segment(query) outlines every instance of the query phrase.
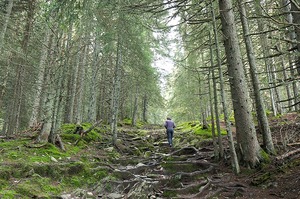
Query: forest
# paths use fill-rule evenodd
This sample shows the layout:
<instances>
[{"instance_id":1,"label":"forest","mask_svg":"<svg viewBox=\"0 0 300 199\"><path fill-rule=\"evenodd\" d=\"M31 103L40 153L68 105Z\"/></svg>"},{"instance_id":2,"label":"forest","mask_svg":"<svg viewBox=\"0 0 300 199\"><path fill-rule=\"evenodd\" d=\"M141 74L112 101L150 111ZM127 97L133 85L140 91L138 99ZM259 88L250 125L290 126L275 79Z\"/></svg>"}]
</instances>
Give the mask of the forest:
<instances>
[{"instance_id":1,"label":"forest","mask_svg":"<svg viewBox=\"0 0 300 199\"><path fill-rule=\"evenodd\" d=\"M300 85L300 0L100 0L0 0L0 158L0 198L96 198L141 198L295 198L300 197L300 116ZM175 120L174 148L170 149L164 145L166 140L163 124L167 116ZM284 173L293 172L291 176L284 178L289 183L295 182L298 188L288 192L288 186L282 188L285 192L277 193L275 184L269 184L279 177L279 170ZM216 173L230 173L232 179L227 181L220 177L221 182L215 177ZM83 172L91 181L86 181L74 175ZM157 177L155 172L159 167L167 170ZM255 188L247 184L248 172L255 180L250 181ZM72 192L76 188L82 188L89 187L79 193ZM170 182L162 181L161 176L168 178ZM133 168L128 166L135 163L140 166ZM13 172L14 167L19 168L21 172ZM34 184L45 189L38 191ZM55 180L60 186L52 187ZM147 180L140 180L141 176L147 176ZM130 184L126 181L135 175ZM262 195L250 195L258 191ZM189 165L186 172L183 165ZM211 172L207 178L204 172ZM158 180L157 187L152 184ZM109 180L104 176L113 176Z\"/></svg>"}]
</instances>

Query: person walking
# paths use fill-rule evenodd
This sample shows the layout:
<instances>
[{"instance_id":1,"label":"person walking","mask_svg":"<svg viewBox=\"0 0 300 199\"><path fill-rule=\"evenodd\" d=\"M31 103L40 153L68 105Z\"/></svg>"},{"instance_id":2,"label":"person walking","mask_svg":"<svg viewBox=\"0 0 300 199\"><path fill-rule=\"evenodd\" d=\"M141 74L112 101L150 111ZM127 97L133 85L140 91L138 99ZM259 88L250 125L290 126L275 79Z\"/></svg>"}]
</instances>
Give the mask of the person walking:
<instances>
[{"instance_id":1,"label":"person walking","mask_svg":"<svg viewBox=\"0 0 300 199\"><path fill-rule=\"evenodd\" d=\"M167 117L167 121L166 119L164 126L166 129L167 137L169 146L172 147L173 143L172 143L174 131L175 126L176 127L174 122L172 121L170 117Z\"/></svg>"}]
</instances>

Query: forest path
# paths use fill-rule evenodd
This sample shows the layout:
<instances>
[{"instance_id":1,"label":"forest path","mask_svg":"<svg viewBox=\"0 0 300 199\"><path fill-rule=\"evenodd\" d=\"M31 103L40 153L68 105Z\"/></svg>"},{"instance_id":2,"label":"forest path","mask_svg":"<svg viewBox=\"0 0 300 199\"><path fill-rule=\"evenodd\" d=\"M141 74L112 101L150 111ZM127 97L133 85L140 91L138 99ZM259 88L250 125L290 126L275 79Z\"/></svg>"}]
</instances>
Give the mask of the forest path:
<instances>
[{"instance_id":1,"label":"forest path","mask_svg":"<svg viewBox=\"0 0 300 199\"><path fill-rule=\"evenodd\" d=\"M188 132L185 133L176 131L174 138L174 149L168 146L164 130L150 130L141 137L128 133L131 131L124 131L119 134L120 139L117 146L122 157L117 158L109 166L110 170L110 174L94 187L93 191L98 198L180 198L212 198L216 196L223 198L232 198L240 196L242 197L247 195L251 197L246 191L248 186L242 183L235 181L234 176L227 166L216 164L213 160L213 147L211 142L207 142L201 147L199 147L200 139ZM197 142L198 146L191 145Z\"/></svg>"}]
</instances>

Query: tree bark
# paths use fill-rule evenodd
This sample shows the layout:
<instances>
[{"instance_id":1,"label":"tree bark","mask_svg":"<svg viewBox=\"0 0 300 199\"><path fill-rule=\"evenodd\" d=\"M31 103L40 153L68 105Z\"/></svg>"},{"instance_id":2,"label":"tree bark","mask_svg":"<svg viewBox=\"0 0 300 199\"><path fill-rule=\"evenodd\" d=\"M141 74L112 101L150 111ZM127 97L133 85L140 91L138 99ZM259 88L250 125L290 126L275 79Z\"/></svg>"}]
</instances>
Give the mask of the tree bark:
<instances>
[{"instance_id":1,"label":"tree bark","mask_svg":"<svg viewBox=\"0 0 300 199\"><path fill-rule=\"evenodd\" d=\"M14 87L14 93L12 99L13 99L11 104L10 114L8 122L7 134L10 135L16 133L19 129L20 125L21 107L22 103L24 99L23 97L24 87L24 79L25 65L27 65L27 60L29 41L31 34L32 29L34 20L34 16L35 0L29 0L27 3L28 7L25 27L22 40L21 42L21 46L22 52L24 57L21 58L21 63L17 63L16 74L16 81Z\"/></svg>"},{"instance_id":2,"label":"tree bark","mask_svg":"<svg viewBox=\"0 0 300 199\"><path fill-rule=\"evenodd\" d=\"M37 125L39 121L38 120L38 114L41 107L40 106L41 96L43 85L43 81L45 73L45 67L46 61L48 54L48 47L50 39L50 29L47 29L45 35L44 44L42 49L40 61L39 66L39 70L37 79L36 84L36 90L35 94L36 94L33 101L33 104L31 116L29 123L29 127L32 127Z\"/></svg>"},{"instance_id":3,"label":"tree bark","mask_svg":"<svg viewBox=\"0 0 300 199\"><path fill-rule=\"evenodd\" d=\"M143 122L146 122L147 124L147 114L148 100L147 94L145 94L143 98Z\"/></svg>"},{"instance_id":4,"label":"tree bark","mask_svg":"<svg viewBox=\"0 0 300 199\"><path fill-rule=\"evenodd\" d=\"M260 155L260 147L257 138L251 111L249 99L250 99L244 72L238 38L237 39L237 34L232 4L231 0L219 0L219 6L222 25L222 30L224 37L224 43L227 60L228 72L229 76L231 93L235 119L236 123L236 130L238 146L240 147L241 157L242 161L247 165L251 167L255 167L259 163Z\"/></svg>"},{"instance_id":5,"label":"tree bark","mask_svg":"<svg viewBox=\"0 0 300 199\"><path fill-rule=\"evenodd\" d=\"M117 57L115 66L114 77L113 90L112 95L113 93L112 100L112 109L111 126L111 130L113 137L112 136L112 141L113 145L116 145L117 137L117 123L119 108L120 87L120 83L122 66L122 43L121 34L118 34L117 47Z\"/></svg>"},{"instance_id":6,"label":"tree bark","mask_svg":"<svg viewBox=\"0 0 300 199\"><path fill-rule=\"evenodd\" d=\"M265 64L268 81L268 86L272 88L269 89L270 92L270 96L272 107L273 114L276 116L278 114L276 106L275 91L273 87L273 83L271 73L271 64L272 64L269 59L270 55L267 43L267 38L266 34L260 34L259 38L262 49L262 53L264 57L264 62ZM261 18L258 18L262 16L261 6L260 2L261 0L258 1L254 2L257 15L257 19L258 31L260 32L264 32L264 24Z\"/></svg>"},{"instance_id":7,"label":"tree bark","mask_svg":"<svg viewBox=\"0 0 300 199\"><path fill-rule=\"evenodd\" d=\"M138 94L139 88L138 90L138 86L136 83L136 91L134 97L133 111L132 114L132 124L130 125L135 126L136 126L137 121L137 117L138 103Z\"/></svg>"},{"instance_id":8,"label":"tree bark","mask_svg":"<svg viewBox=\"0 0 300 199\"><path fill-rule=\"evenodd\" d=\"M98 45L96 41L94 41L94 57L91 70L91 77L89 83L90 92L89 93L89 98L88 117L88 121L91 122L95 122L96 120L96 111L97 107L96 104L97 94L96 90L97 76L99 70L98 66L99 60L99 52L98 48L100 48L96 45Z\"/></svg>"},{"instance_id":9,"label":"tree bark","mask_svg":"<svg viewBox=\"0 0 300 199\"><path fill-rule=\"evenodd\" d=\"M252 82L252 84L254 91L255 100L257 117L258 121L259 128L262 133L263 137L263 143L265 148L267 152L271 154L275 154L275 150L272 139L271 132L269 126L268 118L267 117L263 100L261 96L260 89L260 84L259 80L257 76L257 71L256 62L255 58L254 51L251 39L249 35L250 35L246 10L245 11L245 6L243 0L238 0L240 12L240 17L242 22L243 34L244 39L246 47L247 55L250 67L250 71Z\"/></svg>"},{"instance_id":10,"label":"tree bark","mask_svg":"<svg viewBox=\"0 0 300 199\"><path fill-rule=\"evenodd\" d=\"M86 45L82 53L78 55L78 59L81 60L82 58L82 62L78 61L79 65L79 70L77 75L76 90L77 95L75 96L74 103L74 108L73 106L74 112L74 119L76 124L78 124L82 123L83 105L83 100L84 82L85 70L86 66L88 49L89 46L85 44Z\"/></svg>"},{"instance_id":11,"label":"tree bark","mask_svg":"<svg viewBox=\"0 0 300 199\"><path fill-rule=\"evenodd\" d=\"M3 45L4 47L5 36L7 29L7 27L9 23L11 13L13 6L13 0L9 0L8 5L6 9L6 13L5 16L2 30L0 34L0 53L2 53Z\"/></svg>"},{"instance_id":12,"label":"tree bark","mask_svg":"<svg viewBox=\"0 0 300 199\"><path fill-rule=\"evenodd\" d=\"M231 127L231 123L229 119L228 108L227 110L228 103L227 105L225 90L224 86L225 82L224 81L222 69L220 52L219 43L217 31L215 15L212 2L211 0L211 12L213 20L214 40L215 41L217 61L219 75L220 81L220 86L221 94L222 104L224 115L224 119L228 138L230 151L231 155L231 162L233 171L237 174L240 173L240 168L234 144L232 132Z\"/></svg>"},{"instance_id":13,"label":"tree bark","mask_svg":"<svg viewBox=\"0 0 300 199\"><path fill-rule=\"evenodd\" d=\"M300 24L300 5L299 1L294 0L290 0L291 5L291 9L293 18L294 29L296 37L297 43L297 58L298 56L296 63L296 68L299 76L300 74Z\"/></svg>"}]
</instances>

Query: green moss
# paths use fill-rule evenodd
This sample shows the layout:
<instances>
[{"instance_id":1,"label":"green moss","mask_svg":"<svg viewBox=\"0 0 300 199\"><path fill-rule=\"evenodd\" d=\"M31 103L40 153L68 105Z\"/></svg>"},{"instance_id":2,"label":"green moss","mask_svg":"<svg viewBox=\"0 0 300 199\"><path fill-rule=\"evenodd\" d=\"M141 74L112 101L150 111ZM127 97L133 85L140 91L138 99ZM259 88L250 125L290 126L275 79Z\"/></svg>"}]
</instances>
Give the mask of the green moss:
<instances>
[{"instance_id":1,"label":"green moss","mask_svg":"<svg viewBox=\"0 0 300 199\"><path fill-rule=\"evenodd\" d=\"M87 135L83 137L84 140L89 143L89 142L94 141L101 141L101 137L100 133L96 130L92 130L92 131L87 134Z\"/></svg>"},{"instance_id":2,"label":"green moss","mask_svg":"<svg viewBox=\"0 0 300 199\"><path fill-rule=\"evenodd\" d=\"M129 118L125 118L122 122L122 124L127 125L131 125L132 124L132 120Z\"/></svg>"},{"instance_id":3,"label":"green moss","mask_svg":"<svg viewBox=\"0 0 300 199\"><path fill-rule=\"evenodd\" d=\"M74 133L71 134L67 133L63 133L61 136L64 141L69 142L74 142L79 139L82 137L78 134L72 134Z\"/></svg>"},{"instance_id":4,"label":"green moss","mask_svg":"<svg viewBox=\"0 0 300 199\"><path fill-rule=\"evenodd\" d=\"M177 195L175 191L171 191L167 190L165 191L164 191L162 195L165 197L170 198L178 196Z\"/></svg>"},{"instance_id":5,"label":"green moss","mask_svg":"<svg viewBox=\"0 0 300 199\"><path fill-rule=\"evenodd\" d=\"M59 165L47 164L33 164L32 166L34 170L35 173L41 176L45 177L58 178L60 177L62 173L62 169Z\"/></svg>"},{"instance_id":6,"label":"green moss","mask_svg":"<svg viewBox=\"0 0 300 199\"><path fill-rule=\"evenodd\" d=\"M260 152L260 156L262 160L262 162L266 163L270 163L271 161L270 157L265 151L261 149Z\"/></svg>"},{"instance_id":7,"label":"green moss","mask_svg":"<svg viewBox=\"0 0 300 199\"><path fill-rule=\"evenodd\" d=\"M0 179L0 190L1 190L8 186L8 182L6 178L6 180Z\"/></svg>"},{"instance_id":8,"label":"green moss","mask_svg":"<svg viewBox=\"0 0 300 199\"><path fill-rule=\"evenodd\" d=\"M80 177L78 176L74 176L68 179L70 180L68 180L69 182L68 184L72 186L70 187L83 187L81 186L85 185L85 181Z\"/></svg>"},{"instance_id":9,"label":"green moss","mask_svg":"<svg viewBox=\"0 0 300 199\"><path fill-rule=\"evenodd\" d=\"M92 141L97 141L101 140L100 130L99 128L95 128L84 136L82 137L78 134L74 134L74 133L76 129L77 125L73 124L63 124L61 130L62 128L62 134L61 136L63 140L69 142L73 143L80 139L84 140L84 142L88 143ZM81 126L82 126L84 130L88 130L92 125L91 123L82 123Z\"/></svg>"},{"instance_id":10,"label":"green moss","mask_svg":"<svg viewBox=\"0 0 300 199\"><path fill-rule=\"evenodd\" d=\"M25 198L23 197L22 197L13 190L10 190L0 189L0 198L3 199L10 199L21 198Z\"/></svg>"},{"instance_id":11,"label":"green moss","mask_svg":"<svg viewBox=\"0 0 300 199\"><path fill-rule=\"evenodd\" d=\"M54 185L50 182L52 182L49 178L45 178L38 177L34 178L23 180L19 183L15 185L14 189L16 192L17 193L30 198L38 197L39 198L43 197L46 198L51 196L56 195L63 191L62 187L58 184L60 183L55 183L58 185Z\"/></svg>"},{"instance_id":12,"label":"green moss","mask_svg":"<svg viewBox=\"0 0 300 199\"><path fill-rule=\"evenodd\" d=\"M62 134L73 134L75 130L77 125L76 124L68 123L70 124L66 123L64 124L62 124L61 128Z\"/></svg>"}]
</instances>

